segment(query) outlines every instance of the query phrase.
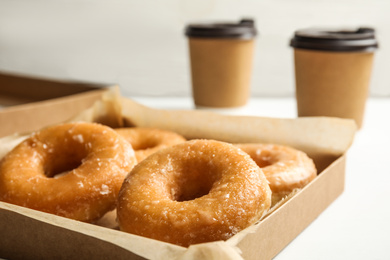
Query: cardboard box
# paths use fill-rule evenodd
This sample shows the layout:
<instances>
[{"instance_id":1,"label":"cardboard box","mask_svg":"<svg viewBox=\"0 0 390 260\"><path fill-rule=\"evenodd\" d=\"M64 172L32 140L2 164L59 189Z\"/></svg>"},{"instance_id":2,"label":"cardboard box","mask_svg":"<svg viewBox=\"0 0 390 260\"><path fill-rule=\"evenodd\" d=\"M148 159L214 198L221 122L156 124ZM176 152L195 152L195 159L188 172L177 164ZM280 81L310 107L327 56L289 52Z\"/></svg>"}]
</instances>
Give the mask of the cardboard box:
<instances>
[{"instance_id":1,"label":"cardboard box","mask_svg":"<svg viewBox=\"0 0 390 260\"><path fill-rule=\"evenodd\" d=\"M72 120L94 121L98 118L108 118L107 113L114 117L105 122L117 122L118 112L122 119L119 123L124 125L151 126L175 131L189 138L207 138L230 142L267 142L291 145L308 153L314 160L319 171L318 177L303 189L297 192L259 222L234 236L230 240L194 245L186 248L126 233L116 230L92 224L88 224L9 204L0 202L0 257L14 259L170 259L270 259L278 253L320 214L331 203L344 191L344 181L346 152L351 144L356 127L354 121L334 118L314 118L284 119L249 117L225 116L203 111L173 111L152 109L141 105L129 99L113 95L113 90L107 90L92 107L75 109L80 114ZM39 102L27 107L1 111L0 118L1 124L7 123L11 125L6 133L23 131L44 126L58 122L57 116L51 107L55 107L59 110L67 109L68 104L96 101L96 93L89 92L60 101L46 101L44 106ZM45 115L46 119L34 124L25 126L15 123L37 115ZM100 117L96 114L107 114Z\"/></svg>"},{"instance_id":2,"label":"cardboard box","mask_svg":"<svg viewBox=\"0 0 390 260\"><path fill-rule=\"evenodd\" d=\"M114 87L100 84L59 81L14 74L0 73L0 136L8 135L16 132L26 132L35 130L50 124L62 122L68 119L83 110L91 106L97 99L101 98L107 87ZM47 115L50 110L50 116Z\"/></svg>"}]
</instances>

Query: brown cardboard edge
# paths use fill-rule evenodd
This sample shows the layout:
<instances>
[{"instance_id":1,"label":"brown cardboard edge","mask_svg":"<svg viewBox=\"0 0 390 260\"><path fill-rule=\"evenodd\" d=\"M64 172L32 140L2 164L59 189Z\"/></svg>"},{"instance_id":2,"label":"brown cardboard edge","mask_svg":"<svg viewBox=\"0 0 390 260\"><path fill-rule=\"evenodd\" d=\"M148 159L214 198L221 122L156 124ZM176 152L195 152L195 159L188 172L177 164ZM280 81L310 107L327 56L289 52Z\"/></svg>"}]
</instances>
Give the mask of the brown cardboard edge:
<instances>
[{"instance_id":1,"label":"brown cardboard edge","mask_svg":"<svg viewBox=\"0 0 390 260\"><path fill-rule=\"evenodd\" d=\"M0 236L0 256L6 259L88 259L144 259L135 254L112 243L68 229L65 227L61 227L50 224L19 213L17 209L13 210L9 210L2 208L2 202L0 213L0 221L7 224L2 226L1 233L8 236ZM75 244L79 245L77 249L70 246ZM68 243L69 239L73 241L71 244ZM100 250L95 250L97 246Z\"/></svg>"},{"instance_id":2,"label":"brown cardboard edge","mask_svg":"<svg viewBox=\"0 0 390 260\"><path fill-rule=\"evenodd\" d=\"M90 107L108 90L106 89L99 89L59 98L15 106L0 109L0 137L15 133L15 129L19 132L27 132L34 131L48 125L59 123L65 121L79 113L81 111ZM54 117L47 117L47 111L57 116Z\"/></svg>"},{"instance_id":3,"label":"brown cardboard edge","mask_svg":"<svg viewBox=\"0 0 390 260\"><path fill-rule=\"evenodd\" d=\"M49 78L47 77L40 77L35 75L31 75L18 73L8 73L4 71L0 71L0 101L8 101L4 98L11 99L10 105L13 103L17 104L30 102L34 102L57 98L98 89L111 85L112 84L105 84L89 82L73 81Z\"/></svg>"}]
</instances>

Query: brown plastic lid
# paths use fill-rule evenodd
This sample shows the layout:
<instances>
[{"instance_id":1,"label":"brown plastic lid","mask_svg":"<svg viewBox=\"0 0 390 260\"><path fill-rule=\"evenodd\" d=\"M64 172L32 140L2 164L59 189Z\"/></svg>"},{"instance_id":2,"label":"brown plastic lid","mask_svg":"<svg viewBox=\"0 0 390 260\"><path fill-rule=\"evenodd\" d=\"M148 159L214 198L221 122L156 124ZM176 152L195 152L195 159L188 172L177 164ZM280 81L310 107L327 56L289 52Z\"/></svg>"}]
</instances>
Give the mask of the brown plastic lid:
<instances>
[{"instance_id":1,"label":"brown plastic lid","mask_svg":"<svg viewBox=\"0 0 390 260\"><path fill-rule=\"evenodd\" d=\"M370 52L375 51L378 47L378 43L375 37L375 32L374 28L363 27L349 30L337 29L333 29L329 30L325 29L307 29L297 30L290 42L290 46L296 48L328 51L351 52Z\"/></svg>"},{"instance_id":2,"label":"brown plastic lid","mask_svg":"<svg viewBox=\"0 0 390 260\"><path fill-rule=\"evenodd\" d=\"M243 19L236 23L205 23L191 24L187 25L185 31L185 35L189 37L210 38L223 38L246 39L250 39L254 38L257 34L257 29L256 31L254 20L250 19Z\"/></svg>"}]
</instances>

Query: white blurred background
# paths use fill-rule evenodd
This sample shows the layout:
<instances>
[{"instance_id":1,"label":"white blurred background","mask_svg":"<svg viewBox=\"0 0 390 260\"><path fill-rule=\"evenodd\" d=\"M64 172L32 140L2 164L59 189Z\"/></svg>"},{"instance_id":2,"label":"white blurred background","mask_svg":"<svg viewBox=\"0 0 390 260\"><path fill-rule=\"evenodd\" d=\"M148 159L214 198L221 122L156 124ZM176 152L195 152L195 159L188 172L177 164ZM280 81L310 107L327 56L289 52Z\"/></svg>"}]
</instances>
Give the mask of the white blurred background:
<instances>
[{"instance_id":1,"label":"white blurred background","mask_svg":"<svg viewBox=\"0 0 390 260\"><path fill-rule=\"evenodd\" d=\"M184 28L187 23L195 21L236 21L244 17L250 17L255 19L259 34L257 38L252 81L252 96L264 97L271 96L294 96L294 79L292 50L289 46L289 41L295 30L313 26L338 26L347 27L370 26L376 28L380 47L376 54L371 86L371 96L390 96L390 0L163 0L39 0L0 0L0 70L52 78L120 84L124 96L190 96L191 90L187 43L184 33Z\"/></svg>"}]
</instances>

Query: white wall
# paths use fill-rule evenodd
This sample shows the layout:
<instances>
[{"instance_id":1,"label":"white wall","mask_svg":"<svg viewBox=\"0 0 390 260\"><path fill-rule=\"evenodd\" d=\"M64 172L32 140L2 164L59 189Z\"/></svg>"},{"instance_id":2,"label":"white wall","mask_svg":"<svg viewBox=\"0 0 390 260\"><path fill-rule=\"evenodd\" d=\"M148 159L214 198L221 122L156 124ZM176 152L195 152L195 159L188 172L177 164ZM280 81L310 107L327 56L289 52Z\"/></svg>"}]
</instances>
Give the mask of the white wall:
<instances>
[{"instance_id":1,"label":"white wall","mask_svg":"<svg viewBox=\"0 0 390 260\"><path fill-rule=\"evenodd\" d=\"M254 96L279 96L294 95L294 83L292 51L288 44L294 30L312 26L374 26L377 30L377 36L380 42L380 50L377 52L371 87L371 95L390 95L390 0L186 0L69 0L0 0L0 70L23 73L56 78L116 83L120 84L125 95L190 95L190 79L187 49L187 43L183 33L184 27L189 21L206 20L237 20L243 17L254 17L260 34L257 40L252 90Z\"/></svg>"}]
</instances>

